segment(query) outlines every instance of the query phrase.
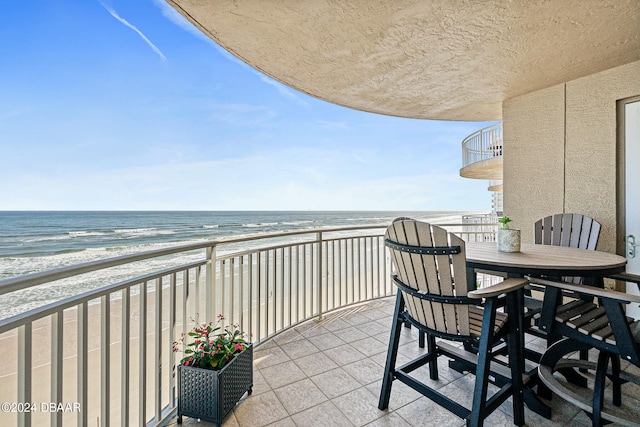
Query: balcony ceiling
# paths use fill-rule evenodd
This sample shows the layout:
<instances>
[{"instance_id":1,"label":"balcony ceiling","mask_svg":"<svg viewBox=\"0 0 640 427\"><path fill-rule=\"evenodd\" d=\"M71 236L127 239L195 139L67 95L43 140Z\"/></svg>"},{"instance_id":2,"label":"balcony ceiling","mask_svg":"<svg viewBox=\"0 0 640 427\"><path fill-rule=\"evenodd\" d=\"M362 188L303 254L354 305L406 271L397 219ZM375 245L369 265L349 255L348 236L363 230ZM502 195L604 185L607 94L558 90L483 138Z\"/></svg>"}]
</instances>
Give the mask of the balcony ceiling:
<instances>
[{"instance_id":1,"label":"balcony ceiling","mask_svg":"<svg viewBox=\"0 0 640 427\"><path fill-rule=\"evenodd\" d=\"M332 103L368 112L423 119L485 121L501 119L503 100L628 63L640 59L640 0L521 0L505 1L433 0L268 0L165 0L218 44L251 66L292 88Z\"/></svg>"}]
</instances>

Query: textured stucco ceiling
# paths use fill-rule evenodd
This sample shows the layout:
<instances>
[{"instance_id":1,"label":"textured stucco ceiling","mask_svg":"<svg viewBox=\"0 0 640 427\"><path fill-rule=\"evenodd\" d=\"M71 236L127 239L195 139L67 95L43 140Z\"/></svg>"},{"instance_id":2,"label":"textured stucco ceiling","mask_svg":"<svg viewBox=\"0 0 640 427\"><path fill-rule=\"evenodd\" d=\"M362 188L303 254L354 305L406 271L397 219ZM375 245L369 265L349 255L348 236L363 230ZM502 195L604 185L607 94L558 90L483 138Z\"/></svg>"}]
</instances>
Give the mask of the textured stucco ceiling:
<instances>
[{"instance_id":1,"label":"textured stucco ceiling","mask_svg":"<svg viewBox=\"0 0 640 427\"><path fill-rule=\"evenodd\" d=\"M525 93L564 82L640 59L640 0L516 0L510 1L444 0L166 0L175 8L221 46L250 65L286 85L326 101L360 110L404 117L449 120L496 120L501 118L503 100Z\"/></svg>"}]
</instances>

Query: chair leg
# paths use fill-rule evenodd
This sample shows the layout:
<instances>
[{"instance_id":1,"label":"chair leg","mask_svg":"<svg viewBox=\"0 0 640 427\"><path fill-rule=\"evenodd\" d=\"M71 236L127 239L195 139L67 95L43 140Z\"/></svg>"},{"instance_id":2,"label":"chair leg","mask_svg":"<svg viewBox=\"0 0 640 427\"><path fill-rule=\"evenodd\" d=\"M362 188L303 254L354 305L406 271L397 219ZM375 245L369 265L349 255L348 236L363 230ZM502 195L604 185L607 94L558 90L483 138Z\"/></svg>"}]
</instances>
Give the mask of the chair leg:
<instances>
[{"instance_id":1,"label":"chair leg","mask_svg":"<svg viewBox=\"0 0 640 427\"><path fill-rule=\"evenodd\" d=\"M592 425L595 427L601 427L603 424L601 414L604 404L604 397L605 381L607 370L609 357L610 357L609 353L605 351L601 351L599 355L595 375L594 392L593 396L592 411L593 409L592 418Z\"/></svg>"},{"instance_id":2,"label":"chair leg","mask_svg":"<svg viewBox=\"0 0 640 427\"><path fill-rule=\"evenodd\" d=\"M425 332L421 331L419 331L419 348L424 348L425 346Z\"/></svg>"},{"instance_id":3,"label":"chair leg","mask_svg":"<svg viewBox=\"0 0 640 427\"><path fill-rule=\"evenodd\" d=\"M552 400L553 398L553 394L551 390L542 383L540 381L537 386L537 390L536 392L539 397L548 400Z\"/></svg>"},{"instance_id":4,"label":"chair leg","mask_svg":"<svg viewBox=\"0 0 640 427\"><path fill-rule=\"evenodd\" d=\"M588 361L588 350L580 350L579 355L580 360L587 361ZM588 372L588 370L584 368L580 368L582 369L579 369L579 372L583 373L583 374Z\"/></svg>"},{"instance_id":5,"label":"chair leg","mask_svg":"<svg viewBox=\"0 0 640 427\"><path fill-rule=\"evenodd\" d=\"M478 350L478 358L472 410L467 419L467 426L474 427L482 427L485 419L488 414L486 412L486 403L491 357L490 358L491 344L493 341L493 326L495 322L496 312L495 299L488 299L484 308L484 312L482 324L482 333L480 339Z\"/></svg>"},{"instance_id":6,"label":"chair leg","mask_svg":"<svg viewBox=\"0 0 640 427\"><path fill-rule=\"evenodd\" d=\"M404 311L404 300L401 291L398 291L397 295L392 327L386 361L381 391L378 408L381 410L387 409L389 404L390 396L394 374L401 329L403 322L402 312Z\"/></svg>"},{"instance_id":7,"label":"chair leg","mask_svg":"<svg viewBox=\"0 0 640 427\"><path fill-rule=\"evenodd\" d=\"M621 371L620 362L620 355L611 355L612 371L611 382L612 380L613 404L617 407L621 407L621 387L623 382L620 378L620 369Z\"/></svg>"},{"instance_id":8,"label":"chair leg","mask_svg":"<svg viewBox=\"0 0 640 427\"><path fill-rule=\"evenodd\" d=\"M431 379L436 381L439 379L438 372L438 357L434 357L432 361L429 363L430 377ZM427 340L428 354L435 354L436 348L436 343L434 335L427 335Z\"/></svg>"},{"instance_id":9,"label":"chair leg","mask_svg":"<svg viewBox=\"0 0 640 427\"><path fill-rule=\"evenodd\" d=\"M523 327L519 320L518 316L511 315L509 319L508 351L509 357L509 364L511 368L513 413L514 425L521 426L525 425L524 416L524 404L523 379L522 375L525 369L524 362L524 346L521 327ZM511 294L507 298L507 307L508 313L518 313L522 312L521 299L521 295Z\"/></svg>"}]
</instances>

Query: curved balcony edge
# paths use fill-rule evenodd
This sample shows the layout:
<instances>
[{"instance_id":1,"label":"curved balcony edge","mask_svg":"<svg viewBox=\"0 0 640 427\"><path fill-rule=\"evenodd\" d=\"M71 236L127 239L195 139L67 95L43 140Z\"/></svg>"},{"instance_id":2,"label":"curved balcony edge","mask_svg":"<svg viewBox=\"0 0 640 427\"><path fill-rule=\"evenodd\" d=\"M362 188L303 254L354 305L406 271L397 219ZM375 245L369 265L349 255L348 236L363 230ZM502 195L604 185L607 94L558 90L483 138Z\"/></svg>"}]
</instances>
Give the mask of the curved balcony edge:
<instances>
[{"instance_id":1,"label":"curved balcony edge","mask_svg":"<svg viewBox=\"0 0 640 427\"><path fill-rule=\"evenodd\" d=\"M503 152L503 146L502 123L498 123L479 130L466 137L462 142L462 167L461 171L470 166L489 159L502 158ZM473 175L468 177L474 178Z\"/></svg>"},{"instance_id":2,"label":"curved balcony edge","mask_svg":"<svg viewBox=\"0 0 640 427\"><path fill-rule=\"evenodd\" d=\"M477 161L460 169L460 176L464 178L494 180L503 180L503 160L501 156L478 161Z\"/></svg>"}]
</instances>

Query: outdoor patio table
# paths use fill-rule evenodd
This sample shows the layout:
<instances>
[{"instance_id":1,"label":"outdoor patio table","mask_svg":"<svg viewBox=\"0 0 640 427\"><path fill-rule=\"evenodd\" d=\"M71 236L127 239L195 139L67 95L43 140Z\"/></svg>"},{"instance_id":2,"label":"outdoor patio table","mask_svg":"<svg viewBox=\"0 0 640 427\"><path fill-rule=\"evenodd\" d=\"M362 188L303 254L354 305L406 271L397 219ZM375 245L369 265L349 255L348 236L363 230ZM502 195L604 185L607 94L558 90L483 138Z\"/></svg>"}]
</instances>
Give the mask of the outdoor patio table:
<instances>
[{"instance_id":1,"label":"outdoor patio table","mask_svg":"<svg viewBox=\"0 0 640 427\"><path fill-rule=\"evenodd\" d=\"M522 243L520 252L509 253L497 251L497 243L467 243L466 248L468 285L470 290L476 288L475 274L477 270L492 272L511 277L524 277L525 275L557 277L568 276L579 276L594 279L601 282L602 278L625 271L626 259L621 256L604 252L558 246L531 244Z\"/></svg>"},{"instance_id":2,"label":"outdoor patio table","mask_svg":"<svg viewBox=\"0 0 640 427\"><path fill-rule=\"evenodd\" d=\"M476 273L483 272L509 277L544 276L558 279L564 276L576 276L585 277L585 281L590 284L602 286L604 277L623 272L626 264L626 259L621 256L604 252L558 246L531 244L522 244L520 252L509 253L497 251L497 243L466 243L467 271L467 281L469 290L476 290ZM525 387L524 394L525 402L530 409L548 418L551 416L550 408L537 397L530 388ZM527 373L533 376L537 374L536 370Z\"/></svg>"}]
</instances>

